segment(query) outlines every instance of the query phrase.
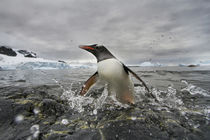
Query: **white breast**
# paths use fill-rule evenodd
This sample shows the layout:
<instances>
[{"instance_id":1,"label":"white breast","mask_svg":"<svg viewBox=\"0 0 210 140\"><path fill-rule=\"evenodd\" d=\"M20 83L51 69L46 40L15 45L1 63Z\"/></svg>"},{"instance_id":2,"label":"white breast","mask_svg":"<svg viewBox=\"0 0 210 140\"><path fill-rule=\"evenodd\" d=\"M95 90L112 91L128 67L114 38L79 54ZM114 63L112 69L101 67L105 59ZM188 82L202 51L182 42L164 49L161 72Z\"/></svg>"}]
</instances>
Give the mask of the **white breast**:
<instances>
[{"instance_id":1,"label":"white breast","mask_svg":"<svg viewBox=\"0 0 210 140\"><path fill-rule=\"evenodd\" d=\"M125 80L129 77L128 76L124 69L122 64L116 59L108 59L106 60L100 61L98 64L98 73L100 77L101 78L107 81L108 82L112 83L115 82L113 83L120 82L121 80Z\"/></svg>"},{"instance_id":2,"label":"white breast","mask_svg":"<svg viewBox=\"0 0 210 140\"><path fill-rule=\"evenodd\" d=\"M98 73L100 78L103 79L109 83L109 88L115 92L116 93L116 97L120 102L125 103L133 103L135 102L133 92L134 94L134 88L133 83L130 78L128 74L125 71L121 62L120 62L116 59L108 59L106 60L100 61L98 64ZM109 93L110 96L113 93Z\"/></svg>"}]
</instances>

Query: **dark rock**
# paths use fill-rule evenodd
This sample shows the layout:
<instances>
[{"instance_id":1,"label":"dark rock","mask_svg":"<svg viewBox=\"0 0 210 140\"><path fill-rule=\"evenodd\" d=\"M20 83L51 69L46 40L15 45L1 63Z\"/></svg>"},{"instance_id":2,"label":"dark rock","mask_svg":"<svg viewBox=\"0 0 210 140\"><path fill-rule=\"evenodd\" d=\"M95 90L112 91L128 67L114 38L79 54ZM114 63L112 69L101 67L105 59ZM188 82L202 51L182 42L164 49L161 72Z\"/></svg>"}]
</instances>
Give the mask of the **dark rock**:
<instances>
[{"instance_id":1,"label":"dark rock","mask_svg":"<svg viewBox=\"0 0 210 140\"><path fill-rule=\"evenodd\" d=\"M58 62L65 63L66 63L66 62L62 60L58 60Z\"/></svg>"},{"instance_id":2,"label":"dark rock","mask_svg":"<svg viewBox=\"0 0 210 140\"><path fill-rule=\"evenodd\" d=\"M189 65L187 66L189 67L198 67L200 65L196 65L193 64Z\"/></svg>"},{"instance_id":3,"label":"dark rock","mask_svg":"<svg viewBox=\"0 0 210 140\"><path fill-rule=\"evenodd\" d=\"M0 139L5 140L9 140L13 139L20 140L24 139L57 140L84 140L96 140L100 139L105 140L114 139L112 140L122 139L126 140L135 139L146 139L144 140L156 139L208 139L210 135L208 130L210 130L208 123L204 116L198 114L187 118L180 113L179 110L170 108L159 110L157 105L153 105L148 101L143 101L138 103L134 106L126 108L120 108L116 107L112 110L108 109L114 105L108 103L103 109L98 109L96 115L90 115L90 111L94 110L92 106L85 107L85 112L79 113L68 107L68 103L60 98L61 94L57 86L39 86L37 87L27 87L23 88L17 87L8 87L0 88L0 96L1 94L0 103ZM34 125L39 126L39 132L35 138L31 130ZM189 124L190 121L199 123L198 128L195 128ZM16 121L16 120L17 115L22 115L24 120ZM68 123L63 123L64 119Z\"/></svg>"},{"instance_id":4,"label":"dark rock","mask_svg":"<svg viewBox=\"0 0 210 140\"><path fill-rule=\"evenodd\" d=\"M105 139L123 139L127 140L132 139L142 139L146 140L151 139L167 139L169 138L167 132L165 131L160 130L158 126L148 124L143 121L135 120L126 120L122 121L118 121L114 122L102 129Z\"/></svg>"},{"instance_id":5,"label":"dark rock","mask_svg":"<svg viewBox=\"0 0 210 140\"><path fill-rule=\"evenodd\" d=\"M68 135L63 138L62 140L101 140L99 139L103 140L103 135L101 135L99 131L101 130L93 129L83 129L85 130L81 130L77 132L72 135ZM49 140L51 140L50 138Z\"/></svg>"},{"instance_id":6,"label":"dark rock","mask_svg":"<svg viewBox=\"0 0 210 140\"><path fill-rule=\"evenodd\" d=\"M2 54L10 56L16 56L17 55L15 51L14 52L11 48L4 46L0 46L0 54Z\"/></svg>"},{"instance_id":7,"label":"dark rock","mask_svg":"<svg viewBox=\"0 0 210 140\"><path fill-rule=\"evenodd\" d=\"M26 80L21 79L16 81L14 82L26 82Z\"/></svg>"},{"instance_id":8,"label":"dark rock","mask_svg":"<svg viewBox=\"0 0 210 140\"><path fill-rule=\"evenodd\" d=\"M35 58L37 57L36 53L27 51L28 50L18 50L18 52L22 54L26 57Z\"/></svg>"},{"instance_id":9,"label":"dark rock","mask_svg":"<svg viewBox=\"0 0 210 140\"><path fill-rule=\"evenodd\" d=\"M54 100L50 99L44 99L41 103L40 105L40 109L42 113L47 115L48 116L60 116L63 112L64 114L65 107L62 105L58 103Z\"/></svg>"},{"instance_id":10,"label":"dark rock","mask_svg":"<svg viewBox=\"0 0 210 140\"><path fill-rule=\"evenodd\" d=\"M12 102L4 99L0 98L0 126L9 125L13 120L15 115L14 114L13 110L13 106Z\"/></svg>"}]
</instances>

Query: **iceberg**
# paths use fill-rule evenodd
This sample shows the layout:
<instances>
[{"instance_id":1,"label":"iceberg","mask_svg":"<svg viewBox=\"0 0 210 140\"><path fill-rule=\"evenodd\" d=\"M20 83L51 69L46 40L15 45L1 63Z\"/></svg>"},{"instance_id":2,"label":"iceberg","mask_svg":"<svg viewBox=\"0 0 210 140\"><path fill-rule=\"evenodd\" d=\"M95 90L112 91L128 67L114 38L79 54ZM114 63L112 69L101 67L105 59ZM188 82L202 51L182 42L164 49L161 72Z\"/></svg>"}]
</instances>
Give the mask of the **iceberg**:
<instances>
[{"instance_id":1,"label":"iceberg","mask_svg":"<svg viewBox=\"0 0 210 140\"><path fill-rule=\"evenodd\" d=\"M148 66L163 66L159 63L154 63L148 62L144 62L139 65L145 67Z\"/></svg>"}]
</instances>

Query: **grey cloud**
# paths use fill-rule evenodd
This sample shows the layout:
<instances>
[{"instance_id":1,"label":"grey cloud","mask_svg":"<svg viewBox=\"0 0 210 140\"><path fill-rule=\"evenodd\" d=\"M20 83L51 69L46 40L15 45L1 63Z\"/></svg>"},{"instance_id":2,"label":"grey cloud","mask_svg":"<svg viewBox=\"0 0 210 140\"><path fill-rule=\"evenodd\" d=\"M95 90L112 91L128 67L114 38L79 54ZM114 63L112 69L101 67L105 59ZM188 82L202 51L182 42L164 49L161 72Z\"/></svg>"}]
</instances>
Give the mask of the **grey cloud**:
<instances>
[{"instance_id":1,"label":"grey cloud","mask_svg":"<svg viewBox=\"0 0 210 140\"><path fill-rule=\"evenodd\" d=\"M127 63L137 63L149 60L158 61L165 63L169 63L192 62L198 59L210 59L209 41L210 35L210 2L207 0L176 0L172 1L162 0L147 0L143 1L135 0L130 1L124 0L108 0L104 1L100 0L47 0L2 0L0 7L0 43L17 48L22 48L35 51L42 57L48 57L52 59L77 60L82 59L93 59L93 57L76 47L81 44L90 44L94 43L103 44L109 48L118 57Z\"/></svg>"}]
</instances>

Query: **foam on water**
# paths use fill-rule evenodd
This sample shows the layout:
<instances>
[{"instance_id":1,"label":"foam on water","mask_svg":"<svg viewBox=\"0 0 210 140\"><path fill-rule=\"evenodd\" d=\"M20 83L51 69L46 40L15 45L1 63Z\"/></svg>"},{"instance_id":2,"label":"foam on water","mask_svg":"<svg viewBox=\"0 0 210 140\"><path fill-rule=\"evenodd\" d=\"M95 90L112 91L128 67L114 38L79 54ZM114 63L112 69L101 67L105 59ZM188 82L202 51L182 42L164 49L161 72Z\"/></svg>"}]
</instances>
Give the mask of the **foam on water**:
<instances>
[{"instance_id":1,"label":"foam on water","mask_svg":"<svg viewBox=\"0 0 210 140\"><path fill-rule=\"evenodd\" d=\"M180 91L187 91L191 94L194 95L199 94L205 96L210 97L210 93L207 91L199 87L192 84L190 84L186 81L184 80L180 81L186 85L187 86Z\"/></svg>"}]
</instances>

